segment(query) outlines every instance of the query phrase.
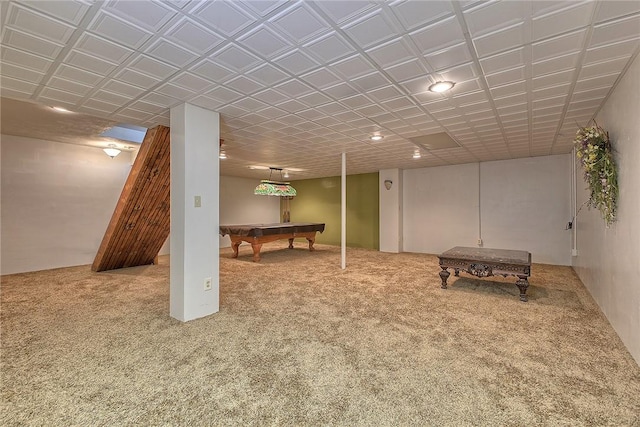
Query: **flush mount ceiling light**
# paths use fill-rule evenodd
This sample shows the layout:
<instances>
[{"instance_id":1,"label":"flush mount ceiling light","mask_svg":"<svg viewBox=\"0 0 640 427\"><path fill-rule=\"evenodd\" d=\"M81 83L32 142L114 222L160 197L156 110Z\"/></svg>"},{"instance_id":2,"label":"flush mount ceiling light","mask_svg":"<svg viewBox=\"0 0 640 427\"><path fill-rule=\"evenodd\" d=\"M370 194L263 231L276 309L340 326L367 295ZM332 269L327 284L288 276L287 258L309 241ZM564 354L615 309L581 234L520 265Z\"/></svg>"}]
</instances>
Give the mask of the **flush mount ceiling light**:
<instances>
[{"instance_id":1,"label":"flush mount ceiling light","mask_svg":"<svg viewBox=\"0 0 640 427\"><path fill-rule=\"evenodd\" d=\"M219 159L223 159L221 160L227 159L227 156L225 152L224 151L220 151L219 155Z\"/></svg>"},{"instance_id":2,"label":"flush mount ceiling light","mask_svg":"<svg viewBox=\"0 0 640 427\"><path fill-rule=\"evenodd\" d=\"M53 106L52 109L58 112L66 113L70 113L72 111L70 111L65 108L57 106Z\"/></svg>"},{"instance_id":3,"label":"flush mount ceiling light","mask_svg":"<svg viewBox=\"0 0 640 427\"><path fill-rule=\"evenodd\" d=\"M419 151L417 150L415 151L414 152L414 153L412 157L415 159L417 159L421 158L421 155Z\"/></svg>"},{"instance_id":4,"label":"flush mount ceiling light","mask_svg":"<svg viewBox=\"0 0 640 427\"><path fill-rule=\"evenodd\" d=\"M379 141L383 139L383 136L378 134L374 135L373 135L369 138L373 141Z\"/></svg>"},{"instance_id":5,"label":"flush mount ceiling light","mask_svg":"<svg viewBox=\"0 0 640 427\"><path fill-rule=\"evenodd\" d=\"M444 92L453 88L455 84L454 82L448 81L439 81L429 86L428 90L434 92L441 93L439 92Z\"/></svg>"},{"instance_id":6,"label":"flush mount ceiling light","mask_svg":"<svg viewBox=\"0 0 640 427\"><path fill-rule=\"evenodd\" d=\"M115 144L109 144L108 147L103 149L103 150L107 155L113 159L114 158L121 153L121 150L117 149Z\"/></svg>"},{"instance_id":7,"label":"flush mount ceiling light","mask_svg":"<svg viewBox=\"0 0 640 427\"><path fill-rule=\"evenodd\" d=\"M280 168L270 167L270 176L269 180L262 180L260 184L254 189L254 194L259 195L267 195L285 197L293 197L297 195L296 190L287 182L277 181L273 181L271 178L274 171L279 171L282 179L282 169Z\"/></svg>"}]
</instances>

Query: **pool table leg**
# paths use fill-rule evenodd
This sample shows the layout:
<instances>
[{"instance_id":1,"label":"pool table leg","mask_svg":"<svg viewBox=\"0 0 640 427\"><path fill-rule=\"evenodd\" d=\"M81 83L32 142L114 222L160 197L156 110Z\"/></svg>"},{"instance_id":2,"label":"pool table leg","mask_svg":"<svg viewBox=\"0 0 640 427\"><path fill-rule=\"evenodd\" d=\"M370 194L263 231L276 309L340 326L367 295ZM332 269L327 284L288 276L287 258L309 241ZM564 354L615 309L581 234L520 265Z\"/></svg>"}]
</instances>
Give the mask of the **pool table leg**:
<instances>
[{"instance_id":1,"label":"pool table leg","mask_svg":"<svg viewBox=\"0 0 640 427\"><path fill-rule=\"evenodd\" d=\"M439 273L440 276L442 281L441 288L443 289L447 289L447 280L450 275L451 274L447 271L447 267L441 266L442 270Z\"/></svg>"},{"instance_id":2,"label":"pool table leg","mask_svg":"<svg viewBox=\"0 0 640 427\"><path fill-rule=\"evenodd\" d=\"M526 276L518 276L518 280L517 280L516 284L520 291L520 300L524 302L528 302L528 296L527 298L526 292L529 285L528 281Z\"/></svg>"},{"instance_id":3,"label":"pool table leg","mask_svg":"<svg viewBox=\"0 0 640 427\"><path fill-rule=\"evenodd\" d=\"M307 237L308 242L309 246L309 251L315 251L315 248L313 246L315 242L315 240L316 239Z\"/></svg>"},{"instance_id":4,"label":"pool table leg","mask_svg":"<svg viewBox=\"0 0 640 427\"><path fill-rule=\"evenodd\" d=\"M251 243L252 248L253 252L253 261L255 262L259 262L260 260L260 252L262 245L261 243Z\"/></svg>"}]
</instances>

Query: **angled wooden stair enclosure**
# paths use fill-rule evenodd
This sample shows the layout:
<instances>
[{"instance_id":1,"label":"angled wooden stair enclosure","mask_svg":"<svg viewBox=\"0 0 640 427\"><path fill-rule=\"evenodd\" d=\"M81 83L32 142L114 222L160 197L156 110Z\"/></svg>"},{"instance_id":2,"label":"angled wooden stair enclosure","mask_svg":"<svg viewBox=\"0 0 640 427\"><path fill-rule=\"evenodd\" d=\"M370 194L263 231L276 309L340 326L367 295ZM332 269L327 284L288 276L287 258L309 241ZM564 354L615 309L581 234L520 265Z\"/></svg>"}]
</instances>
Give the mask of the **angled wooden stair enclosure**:
<instances>
[{"instance_id":1,"label":"angled wooden stair enclosure","mask_svg":"<svg viewBox=\"0 0 640 427\"><path fill-rule=\"evenodd\" d=\"M148 130L125 184L92 266L92 271L102 271L135 266L152 264L170 233L170 127L158 126Z\"/></svg>"}]
</instances>

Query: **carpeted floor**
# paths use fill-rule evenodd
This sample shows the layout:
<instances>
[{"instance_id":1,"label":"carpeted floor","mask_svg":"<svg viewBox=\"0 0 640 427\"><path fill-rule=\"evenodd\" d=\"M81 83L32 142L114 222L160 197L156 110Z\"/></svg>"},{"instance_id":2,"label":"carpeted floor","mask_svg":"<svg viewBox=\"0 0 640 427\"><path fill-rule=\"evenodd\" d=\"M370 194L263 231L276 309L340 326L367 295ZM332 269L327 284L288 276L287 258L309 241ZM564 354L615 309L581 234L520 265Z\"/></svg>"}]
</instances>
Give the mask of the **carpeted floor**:
<instances>
[{"instance_id":1,"label":"carpeted floor","mask_svg":"<svg viewBox=\"0 0 640 427\"><path fill-rule=\"evenodd\" d=\"M441 290L437 257L423 254L387 254L361 249L348 249L347 270L340 270L340 248L318 244L316 251L282 249L287 242L265 244L261 263L251 263L251 250L243 245L239 259L232 259L230 248L222 251L220 262L220 313L184 324L169 317L169 258L161 258L161 264L92 274L89 265L1 277L1 426L243 425L332 426L640 426L640 370L570 267L533 264L528 303L520 302L514 278L449 277L449 289Z\"/></svg>"}]
</instances>

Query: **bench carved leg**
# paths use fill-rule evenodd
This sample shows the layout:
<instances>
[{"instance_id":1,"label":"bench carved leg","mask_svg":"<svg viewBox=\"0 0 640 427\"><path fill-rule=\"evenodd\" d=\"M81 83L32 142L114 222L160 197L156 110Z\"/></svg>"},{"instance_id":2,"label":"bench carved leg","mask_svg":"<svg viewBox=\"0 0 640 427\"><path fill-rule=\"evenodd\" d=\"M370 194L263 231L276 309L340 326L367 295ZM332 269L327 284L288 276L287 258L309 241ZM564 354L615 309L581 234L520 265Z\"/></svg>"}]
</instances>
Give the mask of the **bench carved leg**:
<instances>
[{"instance_id":1,"label":"bench carved leg","mask_svg":"<svg viewBox=\"0 0 640 427\"><path fill-rule=\"evenodd\" d=\"M439 272L440 277L442 281L441 288L443 289L447 289L447 280L450 275L451 274L447 271L447 267L441 267L442 269L443 270Z\"/></svg>"},{"instance_id":2,"label":"bench carved leg","mask_svg":"<svg viewBox=\"0 0 640 427\"><path fill-rule=\"evenodd\" d=\"M527 303L528 299L526 293L529 284L526 276L518 276L518 280L517 280L516 284L520 291L520 300Z\"/></svg>"},{"instance_id":3,"label":"bench carved leg","mask_svg":"<svg viewBox=\"0 0 640 427\"><path fill-rule=\"evenodd\" d=\"M261 243L253 243L251 244L253 251L253 261L255 262L259 262L260 260L260 252L262 245Z\"/></svg>"},{"instance_id":4,"label":"bench carved leg","mask_svg":"<svg viewBox=\"0 0 640 427\"><path fill-rule=\"evenodd\" d=\"M293 249L294 248L293 244L294 240L294 238L289 238L288 241L289 241L289 245L288 247L289 249Z\"/></svg>"}]
</instances>

